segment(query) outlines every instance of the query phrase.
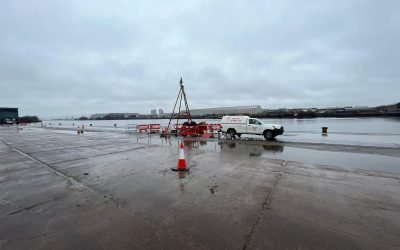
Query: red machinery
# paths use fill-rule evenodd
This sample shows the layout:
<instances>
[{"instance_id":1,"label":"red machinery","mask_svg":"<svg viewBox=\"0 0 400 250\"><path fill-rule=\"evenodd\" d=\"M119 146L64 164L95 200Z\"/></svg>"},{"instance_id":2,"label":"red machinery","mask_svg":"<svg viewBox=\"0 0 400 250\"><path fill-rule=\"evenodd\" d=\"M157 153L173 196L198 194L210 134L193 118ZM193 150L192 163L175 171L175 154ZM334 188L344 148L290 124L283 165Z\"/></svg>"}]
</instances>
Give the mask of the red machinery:
<instances>
[{"instance_id":1,"label":"red machinery","mask_svg":"<svg viewBox=\"0 0 400 250\"><path fill-rule=\"evenodd\" d=\"M187 136L201 136L206 133L208 128L207 124L196 124L192 119L189 108L183 84L182 77L179 82L180 84L180 90L177 97L168 125L167 131L163 131L162 135L166 136L169 132L176 135ZM176 123L174 129L170 129L171 122L174 118L176 115ZM183 120L187 120L180 125L178 120L182 117ZM179 100L179 106L176 114L175 111L176 108ZM184 109L181 111L182 105L182 99L184 103Z\"/></svg>"}]
</instances>

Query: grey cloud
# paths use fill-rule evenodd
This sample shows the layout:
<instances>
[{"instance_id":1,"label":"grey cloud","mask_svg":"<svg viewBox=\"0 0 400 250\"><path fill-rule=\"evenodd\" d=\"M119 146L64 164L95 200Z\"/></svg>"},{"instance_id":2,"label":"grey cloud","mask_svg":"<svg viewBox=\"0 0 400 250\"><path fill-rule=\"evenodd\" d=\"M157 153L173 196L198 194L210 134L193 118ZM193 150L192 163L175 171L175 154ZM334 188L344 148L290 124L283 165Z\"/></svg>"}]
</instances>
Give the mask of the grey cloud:
<instances>
[{"instance_id":1,"label":"grey cloud","mask_svg":"<svg viewBox=\"0 0 400 250\"><path fill-rule=\"evenodd\" d=\"M107 2L91 1L7 1L3 2L0 12L0 106L18 106L22 114L37 114L41 116L53 116L63 114L86 114L102 112L136 112L147 113L153 108L163 107L167 112L171 109L177 94L179 77L183 77L189 99L189 105L193 108L238 105L259 104L266 108L291 107L318 107L338 105L375 105L398 102L399 83L400 33L400 4L396 1L310 1L306 2L286 1L124 1Z\"/></svg>"}]
</instances>

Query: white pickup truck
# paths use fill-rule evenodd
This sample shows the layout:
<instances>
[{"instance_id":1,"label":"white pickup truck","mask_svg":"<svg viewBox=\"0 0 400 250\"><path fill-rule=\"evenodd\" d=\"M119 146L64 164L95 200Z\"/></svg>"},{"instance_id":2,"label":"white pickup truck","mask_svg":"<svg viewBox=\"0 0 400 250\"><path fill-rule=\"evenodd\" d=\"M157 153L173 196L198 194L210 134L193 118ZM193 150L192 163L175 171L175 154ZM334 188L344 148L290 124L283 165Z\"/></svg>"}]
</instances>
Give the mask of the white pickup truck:
<instances>
[{"instance_id":1,"label":"white pickup truck","mask_svg":"<svg viewBox=\"0 0 400 250\"><path fill-rule=\"evenodd\" d=\"M243 134L263 135L266 140L270 140L274 138L278 135L283 134L284 130L283 126L279 125L271 124L266 124L255 118L251 118L248 116L223 116L221 122L221 127L222 125L221 131L229 134L233 139L237 134L239 137Z\"/></svg>"}]
</instances>

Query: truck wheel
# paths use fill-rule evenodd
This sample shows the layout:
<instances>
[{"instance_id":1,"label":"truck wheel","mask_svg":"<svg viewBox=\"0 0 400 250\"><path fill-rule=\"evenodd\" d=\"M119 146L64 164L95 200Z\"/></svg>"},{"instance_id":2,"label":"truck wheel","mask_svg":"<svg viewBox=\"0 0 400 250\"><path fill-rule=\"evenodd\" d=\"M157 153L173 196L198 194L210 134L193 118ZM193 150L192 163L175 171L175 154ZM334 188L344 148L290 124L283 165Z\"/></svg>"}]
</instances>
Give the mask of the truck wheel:
<instances>
[{"instance_id":1,"label":"truck wheel","mask_svg":"<svg viewBox=\"0 0 400 250\"><path fill-rule=\"evenodd\" d=\"M272 131L265 131L264 134L263 134L266 140L270 140L274 138Z\"/></svg>"},{"instance_id":2,"label":"truck wheel","mask_svg":"<svg viewBox=\"0 0 400 250\"><path fill-rule=\"evenodd\" d=\"M230 134L231 139L234 139L236 134L236 131L234 129L230 129L228 132L229 136Z\"/></svg>"}]
</instances>

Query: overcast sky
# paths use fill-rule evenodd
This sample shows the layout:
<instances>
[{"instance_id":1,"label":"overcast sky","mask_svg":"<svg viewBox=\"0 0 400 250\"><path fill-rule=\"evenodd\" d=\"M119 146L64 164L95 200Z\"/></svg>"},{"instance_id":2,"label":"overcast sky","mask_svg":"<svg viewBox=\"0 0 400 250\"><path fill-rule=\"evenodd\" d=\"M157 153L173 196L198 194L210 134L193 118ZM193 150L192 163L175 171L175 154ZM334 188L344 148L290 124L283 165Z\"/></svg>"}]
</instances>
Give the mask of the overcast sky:
<instances>
[{"instance_id":1,"label":"overcast sky","mask_svg":"<svg viewBox=\"0 0 400 250\"><path fill-rule=\"evenodd\" d=\"M167 112L171 111L179 89L179 80L182 76L191 109L200 108L260 104L263 108L298 107L318 107L352 105L376 105L400 102L400 1L370 1L366 0L354 1L285 1L281 0L239 1L150 1L116 0L36 1L2 0L0 10L0 106L14 106L20 108L20 115L37 115L44 117L74 115L110 112L129 112L150 113L151 108L163 108Z\"/></svg>"}]
</instances>

